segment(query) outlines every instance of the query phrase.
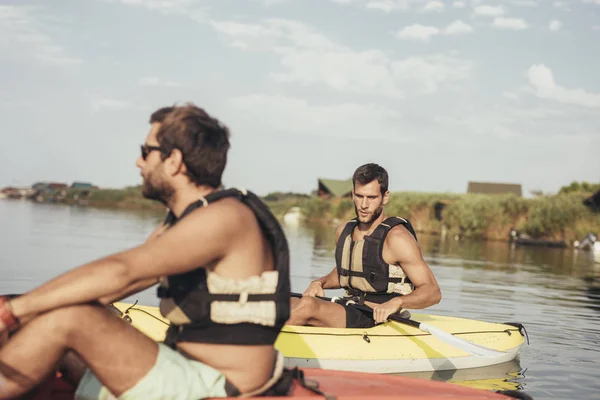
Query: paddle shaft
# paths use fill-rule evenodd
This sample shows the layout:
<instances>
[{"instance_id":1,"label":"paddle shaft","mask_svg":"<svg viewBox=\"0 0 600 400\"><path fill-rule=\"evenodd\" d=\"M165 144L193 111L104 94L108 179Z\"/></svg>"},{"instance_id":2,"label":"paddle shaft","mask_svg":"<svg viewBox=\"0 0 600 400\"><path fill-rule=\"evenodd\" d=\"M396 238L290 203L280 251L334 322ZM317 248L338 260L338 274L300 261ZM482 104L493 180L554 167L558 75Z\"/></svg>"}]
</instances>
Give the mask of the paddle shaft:
<instances>
[{"instance_id":1,"label":"paddle shaft","mask_svg":"<svg viewBox=\"0 0 600 400\"><path fill-rule=\"evenodd\" d=\"M419 322L406 318L401 317L396 314L391 314L388 319L403 323L414 327L419 329L421 324ZM373 314L373 309L365 305L353 303L346 304L343 300L335 300L336 303L343 305L351 306L359 310L369 313ZM314 296L317 298L327 301L332 301L332 298L321 296ZM298 293L291 293L291 296L299 298L303 297L303 295Z\"/></svg>"}]
</instances>

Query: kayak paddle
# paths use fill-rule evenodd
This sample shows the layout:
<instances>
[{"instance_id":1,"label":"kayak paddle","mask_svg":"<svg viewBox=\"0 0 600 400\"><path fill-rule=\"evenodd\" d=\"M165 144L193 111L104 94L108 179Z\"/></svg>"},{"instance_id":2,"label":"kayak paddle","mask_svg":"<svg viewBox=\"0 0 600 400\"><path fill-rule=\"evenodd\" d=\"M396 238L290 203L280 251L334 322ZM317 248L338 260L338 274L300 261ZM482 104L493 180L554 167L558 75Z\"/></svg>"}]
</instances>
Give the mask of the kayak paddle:
<instances>
[{"instance_id":1,"label":"kayak paddle","mask_svg":"<svg viewBox=\"0 0 600 400\"><path fill-rule=\"evenodd\" d=\"M441 341L472 354L484 357L498 357L507 353L499 351L487 347L472 343L434 326L419 322L411 319L401 317L396 314L391 314L387 319L395 321L414 327L435 337ZM365 312L372 313L373 311L369 306L351 303L349 305ZM345 305L345 303L338 298L334 298L315 296L318 298L327 301L336 302L339 304ZM296 293L291 293L291 297L303 298L302 294Z\"/></svg>"}]
</instances>

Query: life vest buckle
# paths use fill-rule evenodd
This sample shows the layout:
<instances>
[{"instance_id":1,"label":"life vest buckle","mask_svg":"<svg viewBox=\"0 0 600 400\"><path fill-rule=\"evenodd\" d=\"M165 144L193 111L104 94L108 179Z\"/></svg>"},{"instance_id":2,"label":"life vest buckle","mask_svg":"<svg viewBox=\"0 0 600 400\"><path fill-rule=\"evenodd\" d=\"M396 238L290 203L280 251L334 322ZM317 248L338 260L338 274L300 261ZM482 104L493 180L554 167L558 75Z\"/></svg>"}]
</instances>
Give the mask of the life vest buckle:
<instances>
[{"instance_id":1,"label":"life vest buckle","mask_svg":"<svg viewBox=\"0 0 600 400\"><path fill-rule=\"evenodd\" d=\"M238 301L240 305L243 305L247 303L248 299L248 292L244 292L246 291L239 293L239 299Z\"/></svg>"}]
</instances>

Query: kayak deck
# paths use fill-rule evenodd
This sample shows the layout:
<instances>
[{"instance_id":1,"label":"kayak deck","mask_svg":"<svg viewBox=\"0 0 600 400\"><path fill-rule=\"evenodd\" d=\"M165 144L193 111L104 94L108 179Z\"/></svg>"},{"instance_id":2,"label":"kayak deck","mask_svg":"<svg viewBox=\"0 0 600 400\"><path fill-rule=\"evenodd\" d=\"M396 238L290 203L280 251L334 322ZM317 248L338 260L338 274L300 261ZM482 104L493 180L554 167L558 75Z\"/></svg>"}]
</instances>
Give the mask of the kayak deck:
<instances>
[{"instance_id":1,"label":"kayak deck","mask_svg":"<svg viewBox=\"0 0 600 400\"><path fill-rule=\"evenodd\" d=\"M499 356L487 357L473 355L444 342L432 335L410 326L392 321L368 329L330 328L319 328L307 326L284 326L274 346L285 355L287 367L318 368L322 369L380 373L390 373L453 370L489 366L511 361L517 357L524 340L519 328L508 324L502 324L452 317L423 314L413 314L412 319L438 328L470 342L502 352ZM114 305L131 318L133 325L155 340L162 342L169 322L160 315L158 308L120 303Z\"/></svg>"}]
</instances>

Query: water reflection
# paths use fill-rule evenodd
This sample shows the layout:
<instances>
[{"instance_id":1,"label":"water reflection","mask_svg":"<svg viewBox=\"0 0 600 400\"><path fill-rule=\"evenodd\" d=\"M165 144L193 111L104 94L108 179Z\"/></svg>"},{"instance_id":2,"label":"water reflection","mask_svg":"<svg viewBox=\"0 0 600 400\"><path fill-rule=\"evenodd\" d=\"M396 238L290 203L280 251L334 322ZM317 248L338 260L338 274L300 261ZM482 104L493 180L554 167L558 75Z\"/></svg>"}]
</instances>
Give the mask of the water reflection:
<instances>
[{"instance_id":1,"label":"water reflection","mask_svg":"<svg viewBox=\"0 0 600 400\"><path fill-rule=\"evenodd\" d=\"M531 339L531 344L523 346L520 360L498 366L465 370L413 375L493 390L523 388L535 398L572 399L587 399L598 398L592 388L600 388L597 383L600 373L595 366L600 359L600 265L594 252L569 249L522 247L503 242L455 240L451 237L418 235L424 257L434 272L443 292L443 302L428 309L427 313L462 317L493 322L520 322L524 324ZM311 227L313 239L313 263L309 270L311 279L323 275L333 269L335 227Z\"/></svg>"},{"instance_id":2,"label":"water reflection","mask_svg":"<svg viewBox=\"0 0 600 400\"><path fill-rule=\"evenodd\" d=\"M419 235L419 241L425 258L439 281L443 294L442 302L426 310L429 314L447 315L493 322L522 322L530 335L531 344L523 346L519 360L499 366L437 373L422 377L489 389L521 387L536 399L596 399L600 389L600 372L597 366L600 358L600 254L582 250L517 247L501 242L457 241L450 237ZM2 200L0 206L0 266L3 277L0 281L0 293L18 293L28 290L74 266L141 243L161 220L164 214L135 213L53 205L37 205L27 202ZM335 226L320 228L298 226L285 228L291 251L292 290L303 291L311 279L325 275L334 267ZM148 305L157 305L155 289L151 288L126 300Z\"/></svg>"},{"instance_id":3,"label":"water reflection","mask_svg":"<svg viewBox=\"0 0 600 400\"><path fill-rule=\"evenodd\" d=\"M526 370L522 368L518 359L492 366L477 368L458 370L453 370L429 372L422 372L395 374L396 375L428 379L452 383L464 386L487 390L519 390L523 389L521 382L525 376Z\"/></svg>"}]
</instances>

